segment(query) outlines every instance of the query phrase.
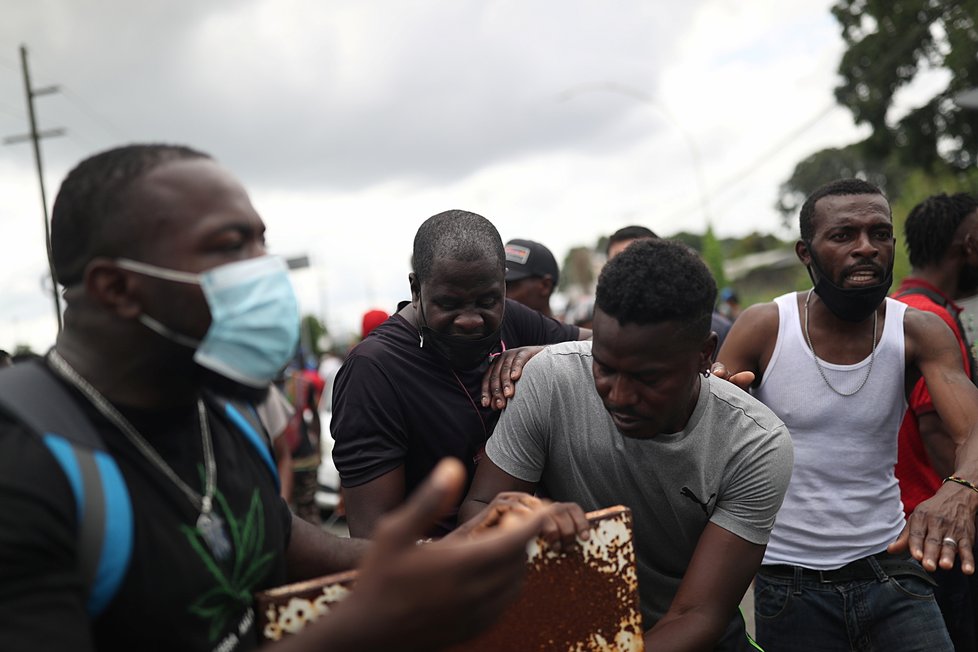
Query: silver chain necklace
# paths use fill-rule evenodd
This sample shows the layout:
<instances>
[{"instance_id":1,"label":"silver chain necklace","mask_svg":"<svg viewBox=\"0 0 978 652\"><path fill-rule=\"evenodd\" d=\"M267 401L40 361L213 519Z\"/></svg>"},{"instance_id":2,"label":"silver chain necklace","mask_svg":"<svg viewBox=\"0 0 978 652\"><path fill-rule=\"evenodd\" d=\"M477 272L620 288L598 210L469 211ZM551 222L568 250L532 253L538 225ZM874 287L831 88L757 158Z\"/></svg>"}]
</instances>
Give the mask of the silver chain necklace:
<instances>
[{"instance_id":1,"label":"silver chain necklace","mask_svg":"<svg viewBox=\"0 0 978 652\"><path fill-rule=\"evenodd\" d=\"M51 366L59 375L77 388L101 414L120 430L142 455L182 491L199 513L196 523L197 530L216 559L223 560L229 556L231 548L223 519L213 511L213 499L216 487L216 465L211 434L207 420L206 406L201 398L197 399L197 410L203 448L205 471L204 495L200 495L184 482L125 417L66 361L56 350L52 350L48 358Z\"/></svg>"},{"instance_id":2,"label":"silver chain necklace","mask_svg":"<svg viewBox=\"0 0 978 652\"><path fill-rule=\"evenodd\" d=\"M874 318L872 336L873 340L870 361L865 375L862 381L856 389L848 393L842 392L837 389L831 384L826 375L820 362L811 340L809 325L809 306L811 297L813 290L809 290L806 298L805 307L805 326L804 331L807 344L812 352L816 367L821 377L830 390L842 397L849 397L854 395L860 391L868 381L870 376L875 358L875 354L877 346L877 340L876 333L878 322L878 310L873 311Z\"/></svg>"}]
</instances>

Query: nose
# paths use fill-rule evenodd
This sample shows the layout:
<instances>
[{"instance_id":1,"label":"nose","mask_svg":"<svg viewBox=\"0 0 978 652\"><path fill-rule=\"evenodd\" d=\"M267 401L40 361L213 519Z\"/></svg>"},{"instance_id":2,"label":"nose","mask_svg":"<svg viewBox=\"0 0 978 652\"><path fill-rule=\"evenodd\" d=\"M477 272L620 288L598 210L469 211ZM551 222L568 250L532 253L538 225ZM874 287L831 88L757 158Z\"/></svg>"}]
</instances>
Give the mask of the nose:
<instances>
[{"instance_id":1,"label":"nose","mask_svg":"<svg viewBox=\"0 0 978 652\"><path fill-rule=\"evenodd\" d=\"M614 376L610 381L610 387L606 397L606 403L613 408L629 407L636 402L636 397L631 380L624 375L619 373Z\"/></svg>"},{"instance_id":2,"label":"nose","mask_svg":"<svg viewBox=\"0 0 978 652\"><path fill-rule=\"evenodd\" d=\"M482 316L478 311L469 310L461 313L454 320L453 325L456 331L462 333L467 333L480 332L484 327L485 322Z\"/></svg>"},{"instance_id":3,"label":"nose","mask_svg":"<svg viewBox=\"0 0 978 652\"><path fill-rule=\"evenodd\" d=\"M877 243L869 232L863 232L859 234L856 242L856 246L852 252L854 256L865 258L874 258L879 256L879 248Z\"/></svg>"}]
</instances>

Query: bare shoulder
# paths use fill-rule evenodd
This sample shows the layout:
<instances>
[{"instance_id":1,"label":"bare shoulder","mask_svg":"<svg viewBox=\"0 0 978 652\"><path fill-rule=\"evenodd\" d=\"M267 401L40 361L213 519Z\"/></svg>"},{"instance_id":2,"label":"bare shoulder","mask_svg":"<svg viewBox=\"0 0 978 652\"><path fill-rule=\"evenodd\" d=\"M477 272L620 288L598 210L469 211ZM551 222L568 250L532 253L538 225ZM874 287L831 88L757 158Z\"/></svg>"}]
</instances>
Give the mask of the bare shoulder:
<instances>
[{"instance_id":1,"label":"bare shoulder","mask_svg":"<svg viewBox=\"0 0 978 652\"><path fill-rule=\"evenodd\" d=\"M958 344L954 334L945 322L939 316L934 313L907 307L904 319L904 335L908 360L913 360L932 357L936 352L948 349L957 352ZM956 357L961 357L959 352Z\"/></svg>"},{"instance_id":2,"label":"bare shoulder","mask_svg":"<svg viewBox=\"0 0 978 652\"><path fill-rule=\"evenodd\" d=\"M750 371L755 373L755 382L759 382L760 376L767 364L777 338L779 323L779 311L776 303L769 302L751 306L738 317L726 337L717 357L718 362L722 363L731 373Z\"/></svg>"},{"instance_id":3,"label":"bare shoulder","mask_svg":"<svg viewBox=\"0 0 978 652\"><path fill-rule=\"evenodd\" d=\"M749 342L760 343L769 338L776 338L779 325L779 312L777 304L773 302L767 302L753 305L743 311L734 323L728 336L727 341L734 337L736 341L743 339Z\"/></svg>"},{"instance_id":4,"label":"bare shoulder","mask_svg":"<svg viewBox=\"0 0 978 652\"><path fill-rule=\"evenodd\" d=\"M904 318L904 328L905 334L909 337L925 337L934 333L949 330L945 322L935 313L907 306Z\"/></svg>"}]
</instances>

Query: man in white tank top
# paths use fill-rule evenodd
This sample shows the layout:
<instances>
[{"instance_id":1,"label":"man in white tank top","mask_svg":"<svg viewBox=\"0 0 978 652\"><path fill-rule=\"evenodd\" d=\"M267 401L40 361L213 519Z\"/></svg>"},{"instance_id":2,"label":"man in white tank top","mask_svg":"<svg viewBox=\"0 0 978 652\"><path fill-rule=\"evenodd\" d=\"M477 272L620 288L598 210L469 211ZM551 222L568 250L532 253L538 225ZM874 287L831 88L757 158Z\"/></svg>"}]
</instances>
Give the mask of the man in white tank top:
<instances>
[{"instance_id":1,"label":"man in white tank top","mask_svg":"<svg viewBox=\"0 0 978 652\"><path fill-rule=\"evenodd\" d=\"M815 286L745 310L735 324L719 354L715 373L753 372L752 392L787 424L796 452L791 481L755 584L757 641L768 650L952 650L934 595L928 571L951 567L959 555L964 573L974 573L973 544L978 497L978 437L971 436L978 425L978 391L961 369L960 351L950 330L939 318L885 298L891 283L895 241L888 201L874 185L855 179L827 183L808 197L801 211L801 239L795 247ZM922 375L926 379L937 409L958 446L953 475L904 522L899 490L893 471L897 448L897 434L906 406L906 393Z\"/></svg>"}]
</instances>

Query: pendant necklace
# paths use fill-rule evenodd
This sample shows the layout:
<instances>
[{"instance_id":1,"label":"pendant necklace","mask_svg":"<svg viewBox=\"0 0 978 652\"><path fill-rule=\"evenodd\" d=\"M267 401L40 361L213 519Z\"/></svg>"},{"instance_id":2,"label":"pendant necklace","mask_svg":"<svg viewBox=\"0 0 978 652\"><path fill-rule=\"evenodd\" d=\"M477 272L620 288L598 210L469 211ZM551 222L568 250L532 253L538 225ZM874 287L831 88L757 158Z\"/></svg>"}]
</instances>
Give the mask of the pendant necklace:
<instances>
[{"instance_id":1,"label":"pendant necklace","mask_svg":"<svg viewBox=\"0 0 978 652\"><path fill-rule=\"evenodd\" d=\"M223 561L230 555L231 547L224 521L213 509L213 500L216 488L216 465L211 434L207 420L206 406L201 398L197 398L197 410L203 450L205 473L204 491L203 496L190 488L162 458L152 446L113 405L74 369L68 363L55 349L47 356L52 369L79 390L101 414L121 431L137 450L184 494L199 513L196 523L196 528L215 559Z\"/></svg>"},{"instance_id":2,"label":"pendant necklace","mask_svg":"<svg viewBox=\"0 0 978 652\"><path fill-rule=\"evenodd\" d=\"M824 371L818 357L811 340L809 324L809 304L813 290L809 290L805 303L805 317L804 332L808 346L812 352L814 361L817 369L822 379L832 392L842 397L849 397L854 395L860 391L866 384L870 376L873 366L877 345L877 341L876 332L878 324L878 310L874 310L873 315L873 330L872 335L873 339L870 360L868 367L862 381L856 389L850 392L842 392L831 384Z\"/></svg>"}]
</instances>

